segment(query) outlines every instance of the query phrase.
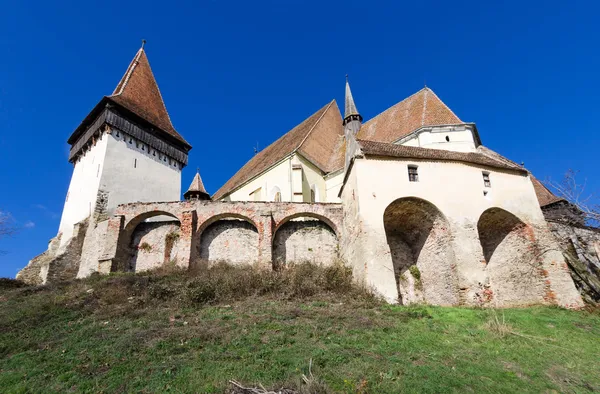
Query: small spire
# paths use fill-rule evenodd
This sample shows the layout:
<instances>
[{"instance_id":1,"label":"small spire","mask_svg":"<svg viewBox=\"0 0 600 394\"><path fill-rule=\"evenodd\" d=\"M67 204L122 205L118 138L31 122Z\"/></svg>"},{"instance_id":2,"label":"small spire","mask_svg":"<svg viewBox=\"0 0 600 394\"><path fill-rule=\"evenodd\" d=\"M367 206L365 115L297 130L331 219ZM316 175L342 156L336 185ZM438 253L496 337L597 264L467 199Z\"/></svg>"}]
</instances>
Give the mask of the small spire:
<instances>
[{"instance_id":1,"label":"small spire","mask_svg":"<svg viewBox=\"0 0 600 394\"><path fill-rule=\"evenodd\" d=\"M199 200L210 200L210 196L205 189L199 173L199 168L197 168L197 172L193 179L192 183L184 195L185 200L190 200L194 199Z\"/></svg>"},{"instance_id":2,"label":"small spire","mask_svg":"<svg viewBox=\"0 0 600 394\"><path fill-rule=\"evenodd\" d=\"M362 122L362 117L359 113L353 98L348 80L348 75L346 75L346 81L345 100L345 104L344 125L353 118L358 118L358 120Z\"/></svg>"},{"instance_id":3,"label":"small spire","mask_svg":"<svg viewBox=\"0 0 600 394\"><path fill-rule=\"evenodd\" d=\"M144 49L144 47L147 41L144 39L142 39L142 44L141 49Z\"/></svg>"}]
</instances>

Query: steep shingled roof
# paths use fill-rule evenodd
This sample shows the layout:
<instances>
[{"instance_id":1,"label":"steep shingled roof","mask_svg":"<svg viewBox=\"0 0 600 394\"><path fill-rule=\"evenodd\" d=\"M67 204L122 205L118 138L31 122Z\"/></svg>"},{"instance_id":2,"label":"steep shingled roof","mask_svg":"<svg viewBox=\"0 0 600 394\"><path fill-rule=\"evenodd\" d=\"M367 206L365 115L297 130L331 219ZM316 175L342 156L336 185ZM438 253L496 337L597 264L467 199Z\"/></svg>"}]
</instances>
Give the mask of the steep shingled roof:
<instances>
[{"instance_id":1,"label":"steep shingled roof","mask_svg":"<svg viewBox=\"0 0 600 394\"><path fill-rule=\"evenodd\" d=\"M188 189L184 194L184 198L188 198L189 195L194 194L200 194L204 195L208 198L209 198L209 194L207 193L202 181L202 180L198 171L194 177Z\"/></svg>"},{"instance_id":2,"label":"steep shingled roof","mask_svg":"<svg viewBox=\"0 0 600 394\"><path fill-rule=\"evenodd\" d=\"M185 140L175 129L172 124L155 78L152 72L145 50L141 47L133 59L114 91L108 98L124 107L185 144L189 145Z\"/></svg>"},{"instance_id":3,"label":"steep shingled roof","mask_svg":"<svg viewBox=\"0 0 600 394\"><path fill-rule=\"evenodd\" d=\"M362 152L366 155L429 160L454 161L474 164L497 168L512 170L527 173L526 169L507 160L499 160L494 158L487 154L483 153L482 149L488 149L483 147L476 152L459 152L436 149L416 147L389 143L362 140L358 140Z\"/></svg>"},{"instance_id":4,"label":"steep shingled roof","mask_svg":"<svg viewBox=\"0 0 600 394\"><path fill-rule=\"evenodd\" d=\"M340 149L343 138L342 118L336 101L333 100L267 147L258 153L251 159L213 195L213 199L219 199L229 194L292 153L297 151L322 171L326 173L339 168L339 163L332 159L335 151Z\"/></svg>"},{"instance_id":5,"label":"steep shingled roof","mask_svg":"<svg viewBox=\"0 0 600 394\"><path fill-rule=\"evenodd\" d=\"M367 140L382 142L393 142L407 135L421 127L426 126L457 124L463 123L439 98L431 89L426 87L391 107L370 120L363 124L358 134L357 138Z\"/></svg>"},{"instance_id":6,"label":"steep shingled roof","mask_svg":"<svg viewBox=\"0 0 600 394\"><path fill-rule=\"evenodd\" d=\"M531 181L532 181L537 198L540 205L542 207L561 201L565 201L564 199L559 197L555 195L544 185L536 178L531 174Z\"/></svg>"}]
</instances>

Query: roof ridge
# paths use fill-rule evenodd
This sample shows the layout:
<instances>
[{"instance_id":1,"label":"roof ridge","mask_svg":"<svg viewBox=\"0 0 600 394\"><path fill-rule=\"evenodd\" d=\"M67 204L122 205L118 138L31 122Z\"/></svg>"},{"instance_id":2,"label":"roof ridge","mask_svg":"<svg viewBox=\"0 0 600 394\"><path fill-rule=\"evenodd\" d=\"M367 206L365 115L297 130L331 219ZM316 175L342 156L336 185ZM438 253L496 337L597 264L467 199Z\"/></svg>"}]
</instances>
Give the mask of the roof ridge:
<instances>
[{"instance_id":1,"label":"roof ridge","mask_svg":"<svg viewBox=\"0 0 600 394\"><path fill-rule=\"evenodd\" d=\"M421 119L421 126L423 127L425 123L425 118L427 107L427 98L429 89L425 88L425 92L423 100L423 109Z\"/></svg>"},{"instance_id":2,"label":"roof ridge","mask_svg":"<svg viewBox=\"0 0 600 394\"><path fill-rule=\"evenodd\" d=\"M309 130L304 138L300 143L297 148L294 149L294 152L299 150L310 135L314 129L319 123L324 116L331 107L331 106L335 100L335 99L328 103L324 111Z\"/></svg>"},{"instance_id":3,"label":"roof ridge","mask_svg":"<svg viewBox=\"0 0 600 394\"><path fill-rule=\"evenodd\" d=\"M434 91L428 87L424 88L426 89L433 94L448 111L457 118L460 122L464 123L454 112L453 110L448 107L444 101L440 99Z\"/></svg>"},{"instance_id":4,"label":"roof ridge","mask_svg":"<svg viewBox=\"0 0 600 394\"><path fill-rule=\"evenodd\" d=\"M428 89L426 86L418 91L398 102L387 108L383 111L378 114L374 117L369 119L369 120L364 122L363 124L365 124L372 121L380 116L389 110L402 103L410 99L418 94L422 91Z\"/></svg>"},{"instance_id":5,"label":"roof ridge","mask_svg":"<svg viewBox=\"0 0 600 394\"><path fill-rule=\"evenodd\" d=\"M113 92L109 97L121 95L123 91L128 83L134 70L139 63L139 59L140 59L143 48L140 48L136 54L136 55L130 64L125 74ZM119 92L115 93L119 87L120 86Z\"/></svg>"}]
</instances>

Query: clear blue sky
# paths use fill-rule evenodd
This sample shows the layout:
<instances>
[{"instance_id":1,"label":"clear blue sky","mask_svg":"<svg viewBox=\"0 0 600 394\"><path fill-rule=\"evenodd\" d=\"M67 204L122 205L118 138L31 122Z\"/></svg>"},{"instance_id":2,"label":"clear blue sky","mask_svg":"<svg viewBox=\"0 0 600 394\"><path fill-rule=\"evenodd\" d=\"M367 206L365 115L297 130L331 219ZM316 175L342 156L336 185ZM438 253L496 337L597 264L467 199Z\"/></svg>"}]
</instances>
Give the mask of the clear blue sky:
<instances>
[{"instance_id":1,"label":"clear blue sky","mask_svg":"<svg viewBox=\"0 0 600 394\"><path fill-rule=\"evenodd\" d=\"M11 214L20 230L14 238L0 240L0 276L13 277L31 258L45 250L48 240L56 234L73 165L68 163L68 136L103 95L110 94L145 37L147 53L175 127L194 147L182 176L185 191L198 165L209 193L214 192L250 158L257 143L261 149L335 97L342 104L345 73L349 73L355 101L366 120L423 87L424 80L462 120L476 122L485 145L526 166L540 178L559 178L568 168L579 169L588 180L588 189L600 191L597 174L600 139L597 123L600 62L599 3L590 1L423 2L243 1L147 2L106 0L95 4L86 1L62 2L3 2L0 22L0 210Z\"/></svg>"}]
</instances>

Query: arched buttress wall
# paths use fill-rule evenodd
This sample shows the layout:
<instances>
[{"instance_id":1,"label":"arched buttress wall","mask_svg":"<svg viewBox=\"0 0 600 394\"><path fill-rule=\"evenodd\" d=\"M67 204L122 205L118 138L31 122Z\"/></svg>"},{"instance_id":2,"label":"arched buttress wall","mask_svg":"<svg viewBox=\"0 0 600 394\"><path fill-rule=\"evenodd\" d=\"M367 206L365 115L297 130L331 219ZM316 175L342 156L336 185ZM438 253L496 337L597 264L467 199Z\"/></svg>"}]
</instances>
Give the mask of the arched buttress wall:
<instances>
[{"instance_id":1,"label":"arched buttress wall","mask_svg":"<svg viewBox=\"0 0 600 394\"><path fill-rule=\"evenodd\" d=\"M532 228L513 214L503 209L495 207L483 212L478 221L477 227L480 242L485 260L488 285L492 292L492 301L496 306L524 304L535 302L541 302L543 298L543 282L541 276L541 267L539 263L539 251L534 237Z\"/></svg>"},{"instance_id":2,"label":"arched buttress wall","mask_svg":"<svg viewBox=\"0 0 600 394\"><path fill-rule=\"evenodd\" d=\"M192 267L199 268L220 261L238 265L243 264L253 264L258 261L259 235L258 229L254 220L246 216L234 213L223 213L212 217L199 224L197 232L192 244L193 256Z\"/></svg>"},{"instance_id":3,"label":"arched buttress wall","mask_svg":"<svg viewBox=\"0 0 600 394\"><path fill-rule=\"evenodd\" d=\"M339 248L337 235L330 225L319 218L293 215L295 217L284 219L276 228L273 238L273 264L275 268L296 262L309 262L326 265L332 264L338 257Z\"/></svg>"},{"instance_id":4,"label":"arched buttress wall","mask_svg":"<svg viewBox=\"0 0 600 394\"><path fill-rule=\"evenodd\" d=\"M437 207L428 201L412 197L396 199L384 211L383 219L386 236L394 269L394 273L399 291L400 303L405 304L424 302L439 305L458 305L458 282L451 240L450 227L446 218Z\"/></svg>"}]
</instances>

